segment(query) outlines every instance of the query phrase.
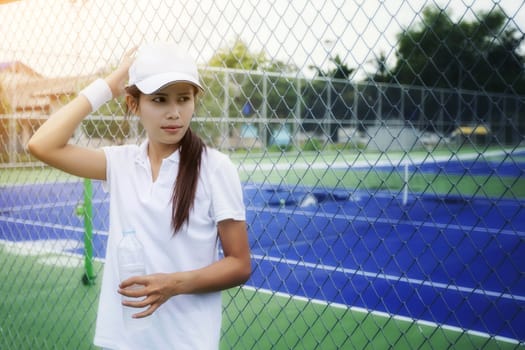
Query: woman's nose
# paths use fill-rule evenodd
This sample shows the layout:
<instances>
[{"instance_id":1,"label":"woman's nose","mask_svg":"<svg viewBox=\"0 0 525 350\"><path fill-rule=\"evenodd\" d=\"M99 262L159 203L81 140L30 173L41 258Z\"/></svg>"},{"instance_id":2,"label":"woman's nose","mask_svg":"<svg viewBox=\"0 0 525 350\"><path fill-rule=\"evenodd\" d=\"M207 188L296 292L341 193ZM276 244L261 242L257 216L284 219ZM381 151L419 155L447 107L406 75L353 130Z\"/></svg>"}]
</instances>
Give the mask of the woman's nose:
<instances>
[{"instance_id":1,"label":"woman's nose","mask_svg":"<svg viewBox=\"0 0 525 350\"><path fill-rule=\"evenodd\" d=\"M172 104L169 109L168 112L168 119L178 119L180 116L180 111L178 105L174 104Z\"/></svg>"}]
</instances>

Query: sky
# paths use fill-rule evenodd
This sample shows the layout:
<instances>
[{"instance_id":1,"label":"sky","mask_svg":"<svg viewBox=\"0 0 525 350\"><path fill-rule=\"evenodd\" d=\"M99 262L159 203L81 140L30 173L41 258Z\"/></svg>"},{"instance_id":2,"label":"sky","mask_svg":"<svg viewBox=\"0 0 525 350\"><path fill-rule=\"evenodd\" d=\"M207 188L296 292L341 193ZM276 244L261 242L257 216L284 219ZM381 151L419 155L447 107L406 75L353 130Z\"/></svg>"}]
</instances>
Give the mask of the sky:
<instances>
[{"instance_id":1,"label":"sky","mask_svg":"<svg viewBox=\"0 0 525 350\"><path fill-rule=\"evenodd\" d=\"M317 0L282 0L262 1L254 0L202 1L167 0L22 0L0 5L0 62L20 61L42 74L49 77L92 74L106 67L116 65L127 49L146 41L174 41L185 47L200 65L204 65L220 48L229 48L238 37L244 41L252 52L264 52L268 58L297 66L304 75L314 74L311 65L331 69L329 58L338 55L347 66L354 68L362 75L373 70L373 62L380 53L384 53L391 65L395 64L396 35L402 30L420 22L422 8L434 4L448 11L454 21L461 19L473 20L480 11L486 12L494 8L501 8L511 19L509 23L525 33L525 1L517 0Z\"/></svg>"}]
</instances>

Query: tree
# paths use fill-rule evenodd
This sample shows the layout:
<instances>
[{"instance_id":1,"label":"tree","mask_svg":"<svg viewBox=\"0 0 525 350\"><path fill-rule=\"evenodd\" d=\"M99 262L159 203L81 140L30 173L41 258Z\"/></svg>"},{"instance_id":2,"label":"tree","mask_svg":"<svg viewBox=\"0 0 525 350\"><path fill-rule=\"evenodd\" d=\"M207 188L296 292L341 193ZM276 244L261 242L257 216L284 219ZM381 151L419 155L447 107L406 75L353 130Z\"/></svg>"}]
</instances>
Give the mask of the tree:
<instances>
[{"instance_id":1,"label":"tree","mask_svg":"<svg viewBox=\"0 0 525 350\"><path fill-rule=\"evenodd\" d=\"M295 89L295 81L278 73L291 73L299 71L297 67L277 60L269 59L264 51L252 52L244 42L238 38L233 44L231 48L221 48L208 62L208 66L213 67L235 69L234 72L220 70L204 76L205 84L212 93L204 95L203 106L209 114L220 116L227 112L229 116L237 117L241 116L248 117L286 118L293 112L293 104L298 95ZM226 93L229 98L228 106L224 106L224 99L217 99L216 96L224 96ZM266 104L267 115L262 116L263 104ZM213 129L209 127L208 133L212 133ZM268 71L276 74L266 74Z\"/></svg>"},{"instance_id":2,"label":"tree","mask_svg":"<svg viewBox=\"0 0 525 350\"><path fill-rule=\"evenodd\" d=\"M509 98L518 98L525 93L525 57L522 50L525 37L513 24L501 10L493 10L476 14L473 20L462 18L454 23L447 11L434 7L426 7L423 12L421 21L398 34L397 62L392 69L383 66L381 57L376 63L377 72L367 81L422 86L425 97L420 100L409 98L421 113L420 126L427 130L449 133L458 126L466 123L485 124L495 133L509 135L521 135L523 128L523 113L519 112L519 125L513 122L509 123L507 112L499 101L503 97L492 95L496 93L503 93ZM516 139L513 137L503 136L504 139Z\"/></svg>"},{"instance_id":3,"label":"tree","mask_svg":"<svg viewBox=\"0 0 525 350\"><path fill-rule=\"evenodd\" d=\"M303 91L305 106L306 104L303 126L305 130L312 131L327 137L330 141L334 143L338 142L338 131L344 121L351 118L351 106L354 95L353 89L349 89L349 82L355 70L344 63L339 55L328 59L336 66L333 68L324 70L320 67L316 66L310 66L316 73L318 79L314 79L310 85ZM323 125L327 120L329 124L327 129Z\"/></svg>"},{"instance_id":4,"label":"tree","mask_svg":"<svg viewBox=\"0 0 525 350\"><path fill-rule=\"evenodd\" d=\"M508 24L506 16L499 10L480 14L472 21L462 20L455 24L446 11L435 8L426 8L423 12L423 18L421 23L398 34L399 44L397 52L397 63L392 72L392 80L398 83L431 87L455 88L519 94L525 93L524 58L518 50L525 37Z\"/></svg>"},{"instance_id":5,"label":"tree","mask_svg":"<svg viewBox=\"0 0 525 350\"><path fill-rule=\"evenodd\" d=\"M208 61L208 65L212 67L227 68L250 71L258 71L262 70L270 72L289 73L297 72L299 70L297 66L277 60L272 60L267 57L265 51L256 52L252 52L244 41L237 37L231 48L220 48L215 55Z\"/></svg>"},{"instance_id":6,"label":"tree","mask_svg":"<svg viewBox=\"0 0 525 350\"><path fill-rule=\"evenodd\" d=\"M367 78L367 80L375 82L383 83L392 81L392 75L388 67L387 60L385 53L381 52L373 61L374 65L375 65L376 71L373 75Z\"/></svg>"},{"instance_id":7,"label":"tree","mask_svg":"<svg viewBox=\"0 0 525 350\"><path fill-rule=\"evenodd\" d=\"M331 69L324 70L316 65L308 66L315 71L317 76L320 77L336 79L344 79L349 80L355 69L348 67L342 60L338 54L334 57L330 57L329 60L331 62L335 65L335 68Z\"/></svg>"},{"instance_id":8,"label":"tree","mask_svg":"<svg viewBox=\"0 0 525 350\"><path fill-rule=\"evenodd\" d=\"M209 66L216 67L255 71L266 65L268 61L264 52L252 53L244 42L239 37L230 48L221 48L208 62Z\"/></svg>"}]
</instances>

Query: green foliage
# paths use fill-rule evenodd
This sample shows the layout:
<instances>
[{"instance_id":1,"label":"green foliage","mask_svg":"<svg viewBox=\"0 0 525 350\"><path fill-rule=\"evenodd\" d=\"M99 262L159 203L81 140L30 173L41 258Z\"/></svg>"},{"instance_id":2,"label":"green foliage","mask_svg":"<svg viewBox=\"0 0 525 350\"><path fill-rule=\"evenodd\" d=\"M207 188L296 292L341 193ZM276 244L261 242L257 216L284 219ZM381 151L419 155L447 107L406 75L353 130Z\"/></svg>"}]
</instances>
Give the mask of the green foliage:
<instances>
[{"instance_id":1,"label":"green foliage","mask_svg":"<svg viewBox=\"0 0 525 350\"><path fill-rule=\"evenodd\" d=\"M319 140L315 138L309 138L304 144L302 149L305 151L320 151L322 148L322 142Z\"/></svg>"},{"instance_id":2,"label":"green foliage","mask_svg":"<svg viewBox=\"0 0 525 350\"><path fill-rule=\"evenodd\" d=\"M212 120L215 118L208 118L211 120L208 122L197 122L193 121L191 124L191 128L193 132L194 132L202 138L205 143L209 145L213 145L217 143L218 139L220 143L221 132L220 128L219 123Z\"/></svg>"},{"instance_id":3,"label":"green foliage","mask_svg":"<svg viewBox=\"0 0 525 350\"><path fill-rule=\"evenodd\" d=\"M392 80L399 83L432 87L457 88L477 90L482 89L489 92L525 93L525 79L523 75L525 58L518 50L524 38L516 29L509 26L505 15L499 10L478 14L473 21L461 20L457 23L453 22L446 11L431 7L424 9L422 22L402 32L399 36L399 46L397 52L398 62L392 72Z\"/></svg>"},{"instance_id":4,"label":"green foliage","mask_svg":"<svg viewBox=\"0 0 525 350\"><path fill-rule=\"evenodd\" d=\"M381 52L373 61L375 65L376 69L376 71L369 80L376 82L383 83L389 82L392 81L392 77L387 62L387 58L384 52Z\"/></svg>"},{"instance_id":5,"label":"green foliage","mask_svg":"<svg viewBox=\"0 0 525 350\"><path fill-rule=\"evenodd\" d=\"M268 147L268 152L278 152L276 153L283 152L287 152L292 150L293 148L293 144L291 143L287 144L273 144L269 146Z\"/></svg>"},{"instance_id":6,"label":"green foliage","mask_svg":"<svg viewBox=\"0 0 525 350\"><path fill-rule=\"evenodd\" d=\"M266 108L269 112L268 117L273 118L288 118L293 111L297 103L300 103L301 96L297 89L298 80L293 78L265 75L253 76L242 85L242 95L235 101L238 107L238 111L242 109L243 105L248 102L252 105L254 112L263 110L264 104L266 102ZM265 101L262 96L261 90L264 83L262 79L266 79L267 91Z\"/></svg>"},{"instance_id":7,"label":"green foliage","mask_svg":"<svg viewBox=\"0 0 525 350\"><path fill-rule=\"evenodd\" d=\"M231 48L220 49L208 62L209 66L242 70L242 73L229 73L228 79L224 76L228 73L203 74L203 80L210 93L205 94L202 103L208 114L220 116L223 112L224 92L232 99L228 112L230 116L241 116L245 104L249 103L252 107L252 114L261 110L263 101L261 91L263 84L263 79L267 79L268 93L266 97L266 102L274 115L281 118L288 117L298 97L295 87L296 79L258 74L249 74L245 71L259 71L285 73L296 72L299 68L279 61L269 60L264 52L251 52L248 47L241 39L237 39ZM225 86L225 81L229 82L230 86Z\"/></svg>"},{"instance_id":8,"label":"green foliage","mask_svg":"<svg viewBox=\"0 0 525 350\"><path fill-rule=\"evenodd\" d=\"M256 70L265 65L268 61L264 52L255 53L251 53L247 45L238 37L231 48L222 48L212 57L208 63L211 66L216 67L231 68L245 70Z\"/></svg>"},{"instance_id":9,"label":"green foliage","mask_svg":"<svg viewBox=\"0 0 525 350\"><path fill-rule=\"evenodd\" d=\"M317 66L311 66L308 68L314 69L319 77L324 77L336 79L344 79L346 80L350 79L355 69L349 67L344 63L339 55L334 56L336 57L330 57L329 60L331 62L335 65L335 68L331 69L324 70Z\"/></svg>"}]
</instances>

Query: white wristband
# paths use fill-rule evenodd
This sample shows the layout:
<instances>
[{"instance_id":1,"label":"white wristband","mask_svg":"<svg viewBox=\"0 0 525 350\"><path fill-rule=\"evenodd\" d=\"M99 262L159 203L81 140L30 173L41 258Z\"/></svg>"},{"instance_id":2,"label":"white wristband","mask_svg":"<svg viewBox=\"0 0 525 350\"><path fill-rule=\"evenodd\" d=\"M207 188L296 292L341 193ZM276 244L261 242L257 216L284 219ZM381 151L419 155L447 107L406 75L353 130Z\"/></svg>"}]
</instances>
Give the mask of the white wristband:
<instances>
[{"instance_id":1,"label":"white wristband","mask_svg":"<svg viewBox=\"0 0 525 350\"><path fill-rule=\"evenodd\" d=\"M111 89L105 80L101 78L99 78L84 88L80 93L87 98L91 105L93 112L97 110L104 104L112 99L113 97Z\"/></svg>"}]
</instances>

